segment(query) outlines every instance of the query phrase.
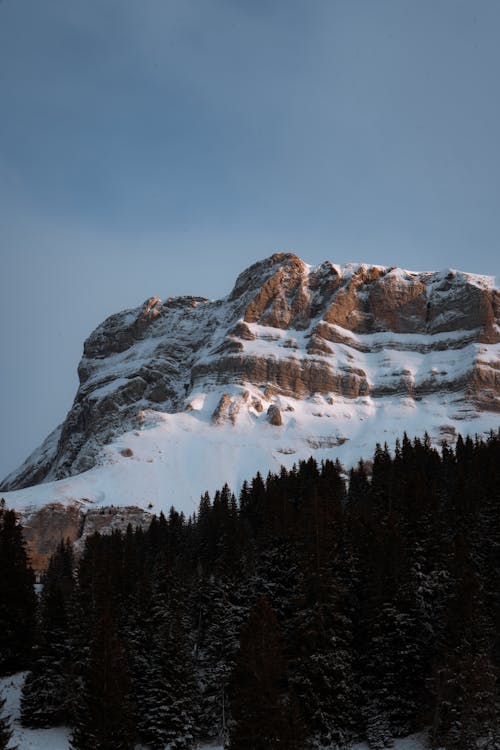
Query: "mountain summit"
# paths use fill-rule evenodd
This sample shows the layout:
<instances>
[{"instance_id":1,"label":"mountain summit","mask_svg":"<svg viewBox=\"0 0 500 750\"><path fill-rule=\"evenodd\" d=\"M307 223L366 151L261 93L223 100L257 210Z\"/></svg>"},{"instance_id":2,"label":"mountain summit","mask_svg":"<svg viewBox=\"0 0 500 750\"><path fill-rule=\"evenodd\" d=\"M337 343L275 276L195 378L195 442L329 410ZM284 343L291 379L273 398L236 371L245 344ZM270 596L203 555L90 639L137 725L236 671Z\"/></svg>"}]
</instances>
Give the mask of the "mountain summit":
<instances>
[{"instance_id":1,"label":"mountain summit","mask_svg":"<svg viewBox=\"0 0 500 750\"><path fill-rule=\"evenodd\" d=\"M338 457L348 465L371 455L375 442L391 442L405 430L412 434L429 433L432 440L453 442L458 433L482 433L498 427L500 407L500 295L493 278L451 270L423 273L363 264L338 265L327 261L313 268L292 254L275 254L241 273L228 297L215 301L193 296L148 299L141 307L120 312L105 320L86 340L78 370L80 382L74 403L62 425L15 471L2 481L7 501L16 506L38 505L54 501L163 507L171 505L194 511L200 493L229 482L235 489L258 470L264 473L312 455L319 460Z\"/></svg>"}]
</instances>

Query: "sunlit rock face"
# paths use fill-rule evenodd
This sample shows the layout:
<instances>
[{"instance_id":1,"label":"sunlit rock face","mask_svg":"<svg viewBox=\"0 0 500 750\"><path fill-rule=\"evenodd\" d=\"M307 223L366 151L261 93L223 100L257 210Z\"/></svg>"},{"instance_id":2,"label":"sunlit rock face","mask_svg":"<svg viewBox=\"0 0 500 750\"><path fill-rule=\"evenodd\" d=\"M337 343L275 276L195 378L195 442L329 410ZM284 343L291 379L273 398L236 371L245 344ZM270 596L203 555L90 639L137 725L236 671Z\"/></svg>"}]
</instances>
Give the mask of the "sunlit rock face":
<instances>
[{"instance_id":1,"label":"sunlit rock face","mask_svg":"<svg viewBox=\"0 0 500 750\"><path fill-rule=\"evenodd\" d=\"M442 417L470 420L481 411L500 412L500 295L492 279L456 271L417 273L394 268L354 264L341 267L328 261L313 269L293 254L277 254L244 270L227 298L211 301L201 297L150 298L140 308L122 311L108 318L87 338L78 371L80 383L75 400L64 422L24 464L3 481L2 491L79 474L98 463L105 446L127 431L143 429L151 411L169 414L189 412L200 394L217 394L207 420L213 429L241 424L244 417L278 430L291 424L280 397L304 402L321 395L329 405L340 399L354 404L386 403L387 398L406 397L418 404L430 396L443 397L451 411Z\"/></svg>"}]
</instances>

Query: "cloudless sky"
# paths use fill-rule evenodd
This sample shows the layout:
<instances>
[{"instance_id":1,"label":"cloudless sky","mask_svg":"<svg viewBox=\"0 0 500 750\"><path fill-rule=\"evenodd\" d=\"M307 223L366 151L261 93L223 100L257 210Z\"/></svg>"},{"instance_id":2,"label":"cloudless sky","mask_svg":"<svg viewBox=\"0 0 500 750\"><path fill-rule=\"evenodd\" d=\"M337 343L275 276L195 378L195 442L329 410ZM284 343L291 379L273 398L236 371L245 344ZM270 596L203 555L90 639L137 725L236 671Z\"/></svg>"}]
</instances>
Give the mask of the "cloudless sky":
<instances>
[{"instance_id":1,"label":"cloudless sky","mask_svg":"<svg viewBox=\"0 0 500 750\"><path fill-rule=\"evenodd\" d=\"M227 294L240 270L275 251L292 250L309 263L363 261L422 270L450 267L498 275L500 226L500 1L489 0L0 0L0 476L13 469L64 418L77 388L76 369L86 335L110 313L140 304L146 297L192 293L215 298Z\"/></svg>"}]
</instances>

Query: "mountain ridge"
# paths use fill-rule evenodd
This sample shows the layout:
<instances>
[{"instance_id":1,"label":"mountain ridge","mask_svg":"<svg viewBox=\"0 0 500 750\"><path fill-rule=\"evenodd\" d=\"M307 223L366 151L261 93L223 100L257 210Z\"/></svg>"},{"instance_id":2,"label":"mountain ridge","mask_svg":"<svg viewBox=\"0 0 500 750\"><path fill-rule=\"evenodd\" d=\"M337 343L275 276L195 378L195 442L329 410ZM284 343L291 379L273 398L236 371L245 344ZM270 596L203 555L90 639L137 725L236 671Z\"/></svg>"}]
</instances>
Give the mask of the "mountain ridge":
<instances>
[{"instance_id":1,"label":"mountain ridge","mask_svg":"<svg viewBox=\"0 0 500 750\"><path fill-rule=\"evenodd\" d=\"M240 272L230 293L219 301L196 296L150 298L138 308L124 310L109 317L88 336L78 370L80 385L67 418L21 466L5 478L0 488L4 492L69 478L110 462L109 447L127 432L141 432L158 423L195 414L201 427L247 426L250 437L260 425L292 433L290 411L305 411L315 415L316 426L308 428L303 451L292 448L299 459L312 443L331 443L331 448L356 439L345 423L353 420L370 422L370 415L402 399L426 416L421 401L437 400L441 432L428 420L435 439L465 431L484 431L484 423L496 427L500 410L500 295L494 278L448 269L438 272L420 272L366 264L337 265L328 260L313 268L292 253L278 253ZM300 429L301 421L297 412L293 418ZM332 418L339 429L331 430ZM292 450L286 444L277 450Z\"/></svg>"}]
</instances>

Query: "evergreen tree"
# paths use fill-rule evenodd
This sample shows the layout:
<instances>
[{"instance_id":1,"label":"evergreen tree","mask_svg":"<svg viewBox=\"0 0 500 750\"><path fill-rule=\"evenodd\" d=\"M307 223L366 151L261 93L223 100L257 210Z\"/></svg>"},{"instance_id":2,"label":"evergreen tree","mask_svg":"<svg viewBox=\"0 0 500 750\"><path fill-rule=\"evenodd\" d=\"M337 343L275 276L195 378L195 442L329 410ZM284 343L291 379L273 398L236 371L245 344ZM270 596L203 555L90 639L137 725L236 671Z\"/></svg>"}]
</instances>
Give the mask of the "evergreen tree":
<instances>
[{"instance_id":1,"label":"evergreen tree","mask_svg":"<svg viewBox=\"0 0 500 750\"><path fill-rule=\"evenodd\" d=\"M301 747L303 740L302 734L296 723L296 707L286 691L286 670L280 629L275 613L266 598L262 597L250 612L248 621L241 634L240 648L232 678L231 692L233 697L231 701L233 724L230 735L230 747L234 750L275 750L286 747L290 750Z\"/></svg>"},{"instance_id":2,"label":"evergreen tree","mask_svg":"<svg viewBox=\"0 0 500 750\"><path fill-rule=\"evenodd\" d=\"M483 608L481 580L476 571L468 543L462 535L458 534L454 541L454 556L451 572L455 579L455 589L449 600L446 614L448 622L444 634L445 645L440 663L436 665L434 679L435 707L432 730L432 740L435 747L443 743L448 750L467 750L479 741L488 737L492 748L500 747L500 734L498 726L496 671L491 659L491 624Z\"/></svg>"},{"instance_id":3,"label":"evergreen tree","mask_svg":"<svg viewBox=\"0 0 500 750\"><path fill-rule=\"evenodd\" d=\"M190 747L194 741L197 729L196 716L198 709L198 698L193 669L192 652L189 641L189 624L183 600L185 593L180 576L172 571L164 558L159 559L154 575L151 610L151 641L148 645L149 655L145 654L145 671L141 684L140 710L137 724L138 732L145 743L155 750L161 750L167 746L177 750Z\"/></svg>"},{"instance_id":4,"label":"evergreen tree","mask_svg":"<svg viewBox=\"0 0 500 750\"><path fill-rule=\"evenodd\" d=\"M73 569L74 563L72 548L70 542L61 542L56 552L50 561L44 580L41 598L37 641L34 656L32 670L26 677L23 687L21 703L21 716L23 725L33 727L47 727L70 722L71 717L70 708L71 695L69 679L69 666L72 660L69 626L70 607L74 589Z\"/></svg>"},{"instance_id":5,"label":"evergreen tree","mask_svg":"<svg viewBox=\"0 0 500 750\"><path fill-rule=\"evenodd\" d=\"M4 675L24 669L29 666L35 630L36 596L34 588L35 578L29 563L22 534L22 529L16 518L15 512L0 506L0 675Z\"/></svg>"},{"instance_id":6,"label":"evergreen tree","mask_svg":"<svg viewBox=\"0 0 500 750\"><path fill-rule=\"evenodd\" d=\"M12 745L11 741L13 733L10 723L9 717L5 715L4 710L6 700L0 694L0 750L17 750L17 746Z\"/></svg>"},{"instance_id":7,"label":"evergreen tree","mask_svg":"<svg viewBox=\"0 0 500 750\"><path fill-rule=\"evenodd\" d=\"M448 750L467 750L479 744L487 750L497 750L500 746L500 729L498 723L496 680L495 671L488 656L484 654L478 655L451 655L446 656L446 663L437 670L433 680L436 696L436 705L431 737L433 747L444 747Z\"/></svg>"},{"instance_id":8,"label":"evergreen tree","mask_svg":"<svg viewBox=\"0 0 500 750\"><path fill-rule=\"evenodd\" d=\"M352 645L352 623L345 587L326 567L318 574L312 572L304 578L302 589L290 630L291 648L290 680L294 686L306 721L310 743L316 747L343 746L353 736L354 724L353 719L356 713L358 700Z\"/></svg>"},{"instance_id":9,"label":"evergreen tree","mask_svg":"<svg viewBox=\"0 0 500 750\"><path fill-rule=\"evenodd\" d=\"M96 624L90 648L90 658L79 698L79 708L71 739L71 747L76 750L133 750L135 730L130 697L131 691L128 670L123 650L114 620L108 607L102 614Z\"/></svg>"},{"instance_id":10,"label":"evergreen tree","mask_svg":"<svg viewBox=\"0 0 500 750\"><path fill-rule=\"evenodd\" d=\"M203 737L215 740L222 744L226 741L229 716L229 704L228 693L230 678L234 665L239 643L238 638L243 618L248 613L239 600L238 583L225 577L211 576L208 581L198 581L199 588L196 605L196 630L197 634L196 655L196 667L201 694L200 717L200 730Z\"/></svg>"}]
</instances>

